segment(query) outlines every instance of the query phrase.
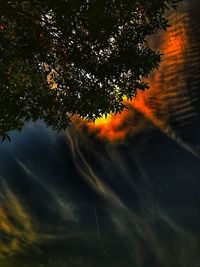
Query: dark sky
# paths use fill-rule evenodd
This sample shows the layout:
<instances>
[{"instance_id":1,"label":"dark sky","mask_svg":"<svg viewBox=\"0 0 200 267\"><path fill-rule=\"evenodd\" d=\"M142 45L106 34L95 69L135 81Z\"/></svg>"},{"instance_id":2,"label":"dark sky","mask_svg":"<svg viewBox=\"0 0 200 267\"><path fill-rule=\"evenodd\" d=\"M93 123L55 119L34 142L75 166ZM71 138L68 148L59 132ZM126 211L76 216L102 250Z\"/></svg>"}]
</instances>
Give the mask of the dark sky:
<instances>
[{"instance_id":1,"label":"dark sky","mask_svg":"<svg viewBox=\"0 0 200 267\"><path fill-rule=\"evenodd\" d=\"M0 267L32 266L41 267L90 267L94 266L139 267L175 267L198 266L200 262L199 250L200 246L200 196L199 192L200 184L200 138L199 94L200 76L200 43L198 9L199 1L185 1L186 6L181 8L176 15L171 15L171 21L175 25L168 34L159 36L159 44L166 53L160 70L152 79L153 88L144 99L145 108L136 102L129 111L130 116L124 118L124 123L120 127L128 132L121 141L112 142L96 132L85 129L76 129L72 127L65 133L55 133L41 122L29 125L20 133L11 133L11 143L0 143L0 255Z\"/></svg>"}]
</instances>

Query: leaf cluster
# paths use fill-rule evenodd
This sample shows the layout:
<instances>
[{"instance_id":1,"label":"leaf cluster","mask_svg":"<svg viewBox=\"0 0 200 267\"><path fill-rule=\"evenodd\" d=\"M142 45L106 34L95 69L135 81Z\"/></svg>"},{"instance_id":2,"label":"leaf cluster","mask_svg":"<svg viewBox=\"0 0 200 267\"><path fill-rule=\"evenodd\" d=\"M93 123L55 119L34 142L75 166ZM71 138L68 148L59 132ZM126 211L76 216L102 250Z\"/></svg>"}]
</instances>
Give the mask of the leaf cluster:
<instances>
[{"instance_id":1,"label":"leaf cluster","mask_svg":"<svg viewBox=\"0 0 200 267\"><path fill-rule=\"evenodd\" d=\"M154 68L158 68L160 60L160 53L151 49L146 38L160 29L165 29L169 26L164 12L171 7L176 8L179 0L93 0L49 0L9 1L1 0L0 7L0 132L2 136L12 130L21 130L26 122L42 119L49 125L59 130L67 127L72 115L77 114L88 119L94 119L111 112L115 113L124 109L123 98L132 99L136 94L138 89L144 90L149 87L144 81Z\"/></svg>"}]
</instances>

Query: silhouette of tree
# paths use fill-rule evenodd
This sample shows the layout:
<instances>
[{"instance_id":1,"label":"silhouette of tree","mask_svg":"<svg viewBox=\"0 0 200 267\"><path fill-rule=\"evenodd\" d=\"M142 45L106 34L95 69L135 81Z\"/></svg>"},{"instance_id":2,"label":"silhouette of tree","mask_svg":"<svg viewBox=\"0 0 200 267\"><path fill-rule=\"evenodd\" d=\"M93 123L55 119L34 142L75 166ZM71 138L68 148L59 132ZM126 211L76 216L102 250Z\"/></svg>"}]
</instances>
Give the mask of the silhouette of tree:
<instances>
[{"instance_id":1,"label":"silhouette of tree","mask_svg":"<svg viewBox=\"0 0 200 267\"><path fill-rule=\"evenodd\" d=\"M147 37L159 30L168 28L168 22L165 16L165 11L171 7L176 8L179 0L134 0L43 0L16 1L1 0L0 5L0 132L2 139L9 138L7 133L13 130L21 130L26 122L42 119L49 125L58 130L66 128L70 120L70 116L76 114L88 119L94 119L110 112L118 112L124 109L123 97L130 99L136 95L138 89L145 90L149 86L144 81L154 68L158 67L160 60L160 53L151 49L147 41Z\"/></svg>"}]
</instances>

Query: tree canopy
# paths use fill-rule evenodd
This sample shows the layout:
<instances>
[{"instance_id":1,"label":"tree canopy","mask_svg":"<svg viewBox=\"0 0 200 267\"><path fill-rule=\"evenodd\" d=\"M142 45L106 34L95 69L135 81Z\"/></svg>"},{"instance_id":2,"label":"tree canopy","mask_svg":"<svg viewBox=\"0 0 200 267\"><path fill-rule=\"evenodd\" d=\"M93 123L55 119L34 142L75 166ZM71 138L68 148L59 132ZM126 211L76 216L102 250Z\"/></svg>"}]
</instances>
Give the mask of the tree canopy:
<instances>
[{"instance_id":1,"label":"tree canopy","mask_svg":"<svg viewBox=\"0 0 200 267\"><path fill-rule=\"evenodd\" d=\"M145 90L149 86L144 81L155 67L159 67L160 57L159 51L154 51L148 44L147 37L159 30L168 28L168 22L165 16L165 11L171 7L176 8L179 0L42 0L16 1L1 0L0 5L0 134L4 140L10 130L21 130L26 122L42 119L49 125L58 130L66 128L72 115L76 114L88 119L94 119L111 112L115 113L124 110L123 97L130 99L136 95L138 89Z\"/></svg>"}]
</instances>

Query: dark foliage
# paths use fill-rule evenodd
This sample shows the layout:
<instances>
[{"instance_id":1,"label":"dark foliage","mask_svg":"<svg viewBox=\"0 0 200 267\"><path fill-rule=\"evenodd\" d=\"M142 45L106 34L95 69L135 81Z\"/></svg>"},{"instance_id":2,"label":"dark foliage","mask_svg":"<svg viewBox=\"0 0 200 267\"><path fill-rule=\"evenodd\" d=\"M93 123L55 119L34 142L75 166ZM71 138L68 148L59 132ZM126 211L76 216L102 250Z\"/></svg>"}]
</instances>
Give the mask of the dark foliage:
<instances>
[{"instance_id":1,"label":"dark foliage","mask_svg":"<svg viewBox=\"0 0 200 267\"><path fill-rule=\"evenodd\" d=\"M93 119L108 113L121 111L124 107L123 97L131 98L135 96L138 89L145 90L148 86L144 81L154 68L158 67L160 60L160 55L158 51L152 51L147 42L147 37L162 28L166 29L168 25L164 12L171 7L175 8L180 0L135 0L46 0L12 1L1 0L0 5L0 134L4 140L8 137L7 133L12 130L21 130L26 122L41 119L58 130L66 128L72 114L78 114L84 118Z\"/></svg>"}]
</instances>

